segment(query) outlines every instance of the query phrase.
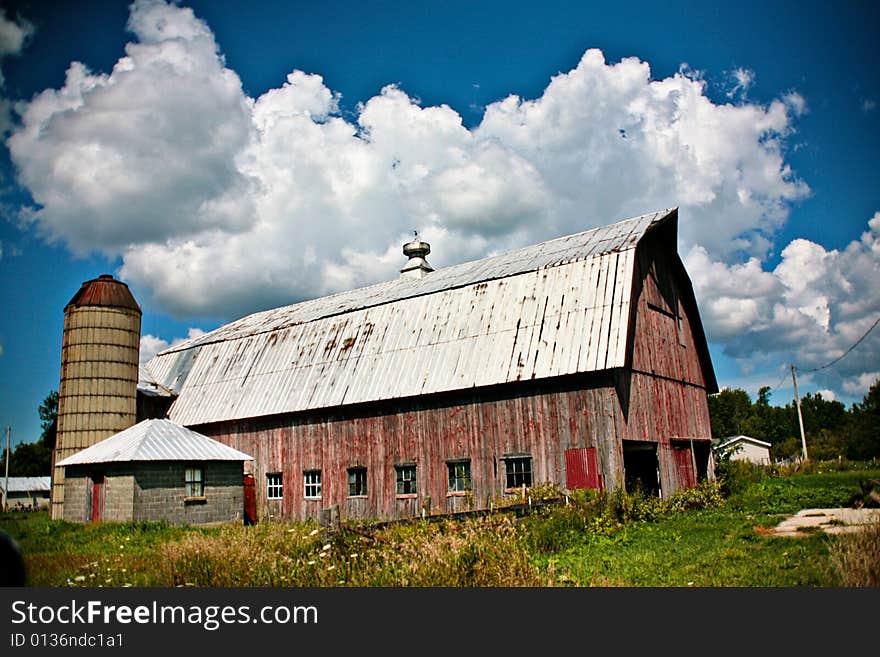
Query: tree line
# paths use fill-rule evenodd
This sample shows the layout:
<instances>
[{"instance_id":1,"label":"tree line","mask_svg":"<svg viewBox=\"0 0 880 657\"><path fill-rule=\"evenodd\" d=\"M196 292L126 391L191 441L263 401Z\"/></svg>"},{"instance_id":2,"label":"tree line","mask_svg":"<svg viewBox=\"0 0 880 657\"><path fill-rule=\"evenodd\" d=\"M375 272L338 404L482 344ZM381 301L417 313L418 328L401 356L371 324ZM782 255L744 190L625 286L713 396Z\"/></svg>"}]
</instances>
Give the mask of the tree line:
<instances>
[{"instance_id":1,"label":"tree line","mask_svg":"<svg viewBox=\"0 0 880 657\"><path fill-rule=\"evenodd\" d=\"M854 403L848 408L840 401L824 399L821 393L804 395L800 401L808 456L812 460L844 459L857 460L880 458L880 379L876 379L861 402ZM771 443L771 457L775 460L798 458L802 456L802 444L796 406L793 400L783 407L769 405L771 387L760 387L756 401L752 401L748 393L741 389L726 389L708 398L713 440L721 441L739 435L745 435Z\"/></svg>"}]
</instances>

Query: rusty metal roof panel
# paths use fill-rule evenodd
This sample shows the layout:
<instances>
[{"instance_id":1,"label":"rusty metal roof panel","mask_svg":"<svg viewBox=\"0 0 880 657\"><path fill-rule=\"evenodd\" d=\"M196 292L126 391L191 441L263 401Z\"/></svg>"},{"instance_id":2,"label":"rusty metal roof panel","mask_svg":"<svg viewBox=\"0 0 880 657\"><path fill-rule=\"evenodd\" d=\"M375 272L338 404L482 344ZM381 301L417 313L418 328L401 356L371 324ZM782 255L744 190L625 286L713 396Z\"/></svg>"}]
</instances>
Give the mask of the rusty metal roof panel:
<instances>
[{"instance_id":1,"label":"rusty metal roof panel","mask_svg":"<svg viewBox=\"0 0 880 657\"><path fill-rule=\"evenodd\" d=\"M148 461L237 461L254 460L250 456L212 439L166 419L148 419L113 435L106 439L72 455L60 461L55 465L62 466L119 462Z\"/></svg>"},{"instance_id":2,"label":"rusty metal roof panel","mask_svg":"<svg viewBox=\"0 0 880 657\"><path fill-rule=\"evenodd\" d=\"M130 291L126 283L114 278L111 274L102 274L98 278L83 282L80 288L67 304L66 309L73 307L96 307L121 308L135 311L141 314L141 310Z\"/></svg>"},{"instance_id":3,"label":"rusty metal roof panel","mask_svg":"<svg viewBox=\"0 0 880 657\"><path fill-rule=\"evenodd\" d=\"M149 368L159 383L179 394L168 415L178 423L188 425L337 406L619 367L624 365L636 238L670 213L656 213L611 226L480 261L435 271L423 279L405 279L246 317L157 356ZM597 241L605 244L604 250L591 253Z\"/></svg>"}]
</instances>

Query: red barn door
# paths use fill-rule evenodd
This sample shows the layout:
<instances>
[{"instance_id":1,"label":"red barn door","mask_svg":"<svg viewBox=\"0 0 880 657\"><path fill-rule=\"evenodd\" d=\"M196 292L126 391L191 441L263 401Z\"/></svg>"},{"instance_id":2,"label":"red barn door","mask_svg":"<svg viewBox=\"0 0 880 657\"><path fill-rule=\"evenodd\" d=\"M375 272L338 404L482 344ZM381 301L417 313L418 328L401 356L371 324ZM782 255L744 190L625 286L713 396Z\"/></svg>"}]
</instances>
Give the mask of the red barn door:
<instances>
[{"instance_id":1,"label":"red barn door","mask_svg":"<svg viewBox=\"0 0 880 657\"><path fill-rule=\"evenodd\" d=\"M574 448L565 451L566 469L566 481L568 489L581 489L585 488L602 490L602 478L598 468L596 448Z\"/></svg>"},{"instance_id":2,"label":"red barn door","mask_svg":"<svg viewBox=\"0 0 880 657\"><path fill-rule=\"evenodd\" d=\"M691 450L690 444L686 442L672 442L674 460L679 489L686 488L691 488L697 485L696 475L694 471L694 456Z\"/></svg>"},{"instance_id":3,"label":"red barn door","mask_svg":"<svg viewBox=\"0 0 880 657\"><path fill-rule=\"evenodd\" d=\"M249 525L256 524L257 520L256 513L256 502L255 479L252 474L244 474L244 496L244 524Z\"/></svg>"}]
</instances>

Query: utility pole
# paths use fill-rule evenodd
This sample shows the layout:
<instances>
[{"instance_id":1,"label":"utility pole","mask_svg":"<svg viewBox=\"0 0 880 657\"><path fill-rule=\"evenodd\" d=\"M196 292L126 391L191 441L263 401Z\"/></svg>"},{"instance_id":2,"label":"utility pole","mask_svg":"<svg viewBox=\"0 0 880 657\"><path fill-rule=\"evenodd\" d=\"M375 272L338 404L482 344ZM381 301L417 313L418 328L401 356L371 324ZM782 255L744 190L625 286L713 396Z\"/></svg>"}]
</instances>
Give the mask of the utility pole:
<instances>
[{"instance_id":1,"label":"utility pole","mask_svg":"<svg viewBox=\"0 0 880 657\"><path fill-rule=\"evenodd\" d=\"M798 391L795 370L795 366L791 363L791 371L792 375L795 399L795 403L798 417L802 445L803 459L805 463L809 460L808 455L801 409L801 405Z\"/></svg>"},{"instance_id":2,"label":"utility pole","mask_svg":"<svg viewBox=\"0 0 880 657\"><path fill-rule=\"evenodd\" d=\"M5 464L5 480L2 499L2 509L5 513L8 509L8 499L9 477L10 446L11 436L11 426L7 426L7 440Z\"/></svg>"}]
</instances>

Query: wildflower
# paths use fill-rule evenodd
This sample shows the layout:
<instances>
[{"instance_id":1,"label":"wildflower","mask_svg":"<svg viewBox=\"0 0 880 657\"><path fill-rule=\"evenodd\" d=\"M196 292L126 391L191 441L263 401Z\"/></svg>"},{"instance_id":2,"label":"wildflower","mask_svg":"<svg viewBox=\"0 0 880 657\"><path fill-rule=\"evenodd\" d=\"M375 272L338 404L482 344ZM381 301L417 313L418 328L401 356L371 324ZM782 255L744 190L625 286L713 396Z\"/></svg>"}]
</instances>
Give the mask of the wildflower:
<instances>
[{"instance_id":1,"label":"wildflower","mask_svg":"<svg viewBox=\"0 0 880 657\"><path fill-rule=\"evenodd\" d=\"M334 570L336 566L335 565L331 565L327 567L327 570L330 571Z\"/></svg>"},{"instance_id":2,"label":"wildflower","mask_svg":"<svg viewBox=\"0 0 880 657\"><path fill-rule=\"evenodd\" d=\"M352 553L350 556L350 558L354 559L358 557L359 556L358 553Z\"/></svg>"},{"instance_id":3,"label":"wildflower","mask_svg":"<svg viewBox=\"0 0 880 657\"><path fill-rule=\"evenodd\" d=\"M310 560L306 563L309 565L313 565L317 562L314 560Z\"/></svg>"},{"instance_id":4,"label":"wildflower","mask_svg":"<svg viewBox=\"0 0 880 657\"><path fill-rule=\"evenodd\" d=\"M309 536L313 536L319 533L319 530L317 529L313 529L309 534Z\"/></svg>"},{"instance_id":5,"label":"wildflower","mask_svg":"<svg viewBox=\"0 0 880 657\"><path fill-rule=\"evenodd\" d=\"M86 579L84 575L79 575L74 578L74 581L81 582L85 580Z\"/></svg>"},{"instance_id":6,"label":"wildflower","mask_svg":"<svg viewBox=\"0 0 880 657\"><path fill-rule=\"evenodd\" d=\"M329 544L325 544L322 548L322 551L326 551L330 549L331 548L331 544L327 543Z\"/></svg>"}]
</instances>

